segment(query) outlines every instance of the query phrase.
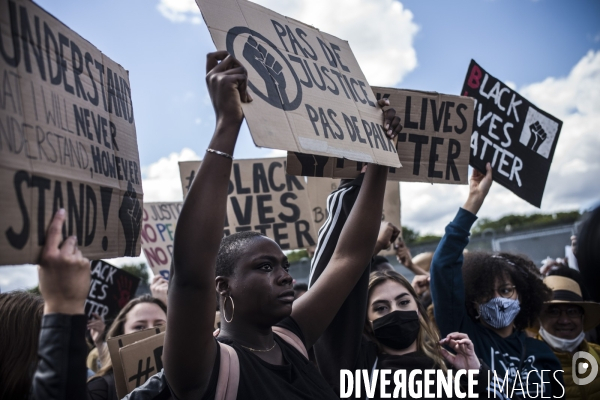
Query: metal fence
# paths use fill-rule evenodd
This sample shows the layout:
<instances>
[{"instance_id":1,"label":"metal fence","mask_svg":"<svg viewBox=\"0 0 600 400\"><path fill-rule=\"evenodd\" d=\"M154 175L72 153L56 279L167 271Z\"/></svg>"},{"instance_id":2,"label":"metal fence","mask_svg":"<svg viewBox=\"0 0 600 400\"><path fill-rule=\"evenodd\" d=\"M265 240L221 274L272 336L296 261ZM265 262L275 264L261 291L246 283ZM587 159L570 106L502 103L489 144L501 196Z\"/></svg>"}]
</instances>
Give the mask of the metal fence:
<instances>
[{"instance_id":1,"label":"metal fence","mask_svg":"<svg viewBox=\"0 0 600 400\"><path fill-rule=\"evenodd\" d=\"M546 257L556 258L565 256L565 246L570 245L570 237L575 230L572 224L542 229L528 230L498 234L492 230L487 230L482 233L471 237L467 249L471 251L498 251L514 253L528 256L539 266ZM290 273L298 283L307 283L310 269L310 261L307 257L297 262L293 263L290 268ZM428 243L412 246L410 249L413 256L428 251L434 252L440 241L435 241ZM396 270L404 275L407 279L412 280L414 274L400 264L394 256L387 257Z\"/></svg>"}]
</instances>

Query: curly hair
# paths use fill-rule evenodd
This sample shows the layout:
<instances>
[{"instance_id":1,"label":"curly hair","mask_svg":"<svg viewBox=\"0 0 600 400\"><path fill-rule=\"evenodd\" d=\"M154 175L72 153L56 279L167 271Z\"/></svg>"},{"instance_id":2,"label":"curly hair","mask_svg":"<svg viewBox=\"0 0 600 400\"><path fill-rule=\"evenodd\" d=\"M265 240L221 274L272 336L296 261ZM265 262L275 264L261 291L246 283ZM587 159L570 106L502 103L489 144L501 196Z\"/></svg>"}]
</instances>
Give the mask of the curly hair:
<instances>
[{"instance_id":1,"label":"curly hair","mask_svg":"<svg viewBox=\"0 0 600 400\"><path fill-rule=\"evenodd\" d=\"M550 300L552 292L543 282L540 272L534 263L528 257L506 253L470 252L465 254L462 271L465 288L465 305L470 316L474 318L478 313L474 303L481 303L494 297L495 284L497 280L510 278L519 296L521 310L515 319L514 324L519 331L535 324L542 310L544 302Z\"/></svg>"},{"instance_id":2,"label":"curly hair","mask_svg":"<svg viewBox=\"0 0 600 400\"><path fill-rule=\"evenodd\" d=\"M248 243L257 237L266 237L262 234L254 231L245 231L232 234L222 239L216 261L216 276L223 276L225 277L233 275L235 265Z\"/></svg>"}]
</instances>

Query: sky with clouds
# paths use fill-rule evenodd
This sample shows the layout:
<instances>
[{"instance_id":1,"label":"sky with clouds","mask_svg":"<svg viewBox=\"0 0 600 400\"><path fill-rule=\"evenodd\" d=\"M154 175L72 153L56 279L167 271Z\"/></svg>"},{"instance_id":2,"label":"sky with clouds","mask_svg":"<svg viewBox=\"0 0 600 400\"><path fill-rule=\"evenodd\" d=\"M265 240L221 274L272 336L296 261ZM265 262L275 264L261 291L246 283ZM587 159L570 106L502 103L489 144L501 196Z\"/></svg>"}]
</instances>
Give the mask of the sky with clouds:
<instances>
[{"instance_id":1,"label":"sky with clouds","mask_svg":"<svg viewBox=\"0 0 600 400\"><path fill-rule=\"evenodd\" d=\"M559 0L530 1L457 0L450 2L442 0L258 0L259 4L348 40L370 84L454 94L459 94L470 60L474 59L490 73L511 86L540 108L564 121L542 203L542 212L589 208L600 199L600 16L600 2L593 0L566 2ZM215 51L212 41L194 0L107 0L102 2L87 0L42 0L36 2L129 71L142 169L145 201L182 200L177 161L200 159L209 142L214 126L214 116L204 82L206 52ZM401 183L402 223L425 233L441 233L467 195L467 186ZM480 215L484 217L496 218L509 213L531 213L540 211L498 185L494 185ZM3 268L0 272L0 286L3 290L35 284L35 269L31 267ZM281 151L256 148L245 125L234 154L238 158L255 158L285 154Z\"/></svg>"}]
</instances>

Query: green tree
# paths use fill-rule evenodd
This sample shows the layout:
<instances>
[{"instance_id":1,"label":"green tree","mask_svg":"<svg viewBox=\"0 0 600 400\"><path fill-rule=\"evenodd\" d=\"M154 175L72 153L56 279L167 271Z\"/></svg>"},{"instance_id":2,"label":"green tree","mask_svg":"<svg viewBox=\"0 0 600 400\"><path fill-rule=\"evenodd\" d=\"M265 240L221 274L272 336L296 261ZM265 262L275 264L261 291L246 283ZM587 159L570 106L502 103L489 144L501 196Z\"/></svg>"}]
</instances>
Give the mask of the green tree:
<instances>
[{"instance_id":1,"label":"green tree","mask_svg":"<svg viewBox=\"0 0 600 400\"><path fill-rule=\"evenodd\" d=\"M137 264L127 264L122 266L121 269L141 279L142 283L148 284L150 281L150 275L146 263L141 263Z\"/></svg>"},{"instance_id":2,"label":"green tree","mask_svg":"<svg viewBox=\"0 0 600 400\"><path fill-rule=\"evenodd\" d=\"M308 251L305 249L301 249L293 251L287 253L288 262L293 263L299 261L303 258L308 256Z\"/></svg>"},{"instance_id":3,"label":"green tree","mask_svg":"<svg viewBox=\"0 0 600 400\"><path fill-rule=\"evenodd\" d=\"M504 232L535 228L541 228L549 226L558 225L571 224L580 219L580 215L579 211L570 211L566 212L560 212L552 214L548 214L538 213L527 215L510 214L495 220L487 218L480 218L472 229L472 234L480 234L487 229L492 229L497 232Z\"/></svg>"},{"instance_id":4,"label":"green tree","mask_svg":"<svg viewBox=\"0 0 600 400\"><path fill-rule=\"evenodd\" d=\"M402 236L404 241L408 247L424 243L427 243L437 241L441 239L441 237L436 235L430 234L421 235L418 231L406 226L402 226Z\"/></svg>"},{"instance_id":5,"label":"green tree","mask_svg":"<svg viewBox=\"0 0 600 400\"><path fill-rule=\"evenodd\" d=\"M410 228L406 226L402 226L402 237L404 241L407 245L409 245L415 242L419 237L419 232Z\"/></svg>"}]
</instances>

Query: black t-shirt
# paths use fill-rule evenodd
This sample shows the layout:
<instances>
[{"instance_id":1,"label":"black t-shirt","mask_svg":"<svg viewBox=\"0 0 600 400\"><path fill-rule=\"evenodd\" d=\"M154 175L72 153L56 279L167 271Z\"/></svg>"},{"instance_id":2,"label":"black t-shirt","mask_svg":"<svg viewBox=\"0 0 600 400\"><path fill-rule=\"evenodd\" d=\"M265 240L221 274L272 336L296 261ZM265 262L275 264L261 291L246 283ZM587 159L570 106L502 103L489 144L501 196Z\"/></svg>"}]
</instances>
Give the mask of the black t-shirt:
<instances>
[{"instance_id":1,"label":"black t-shirt","mask_svg":"<svg viewBox=\"0 0 600 400\"><path fill-rule=\"evenodd\" d=\"M114 379L114 375L112 369L110 372L103 376L95 378L87 383L88 395L88 400L118 400Z\"/></svg>"},{"instance_id":2,"label":"black t-shirt","mask_svg":"<svg viewBox=\"0 0 600 400\"><path fill-rule=\"evenodd\" d=\"M280 366L267 363L252 352L231 341L224 339L219 339L234 348L239 358L240 370L240 378L237 397L238 400L250 400L259 399L263 400L300 399L314 400L319 399L339 399L312 363L292 346L275 334L274 339L282 351L285 364ZM214 399L218 379L220 363L220 352L217 350L214 366L208 387L202 399L209 400ZM296 334L305 343L303 335L300 328L292 318L288 317L276 325L287 329Z\"/></svg>"}]
</instances>

